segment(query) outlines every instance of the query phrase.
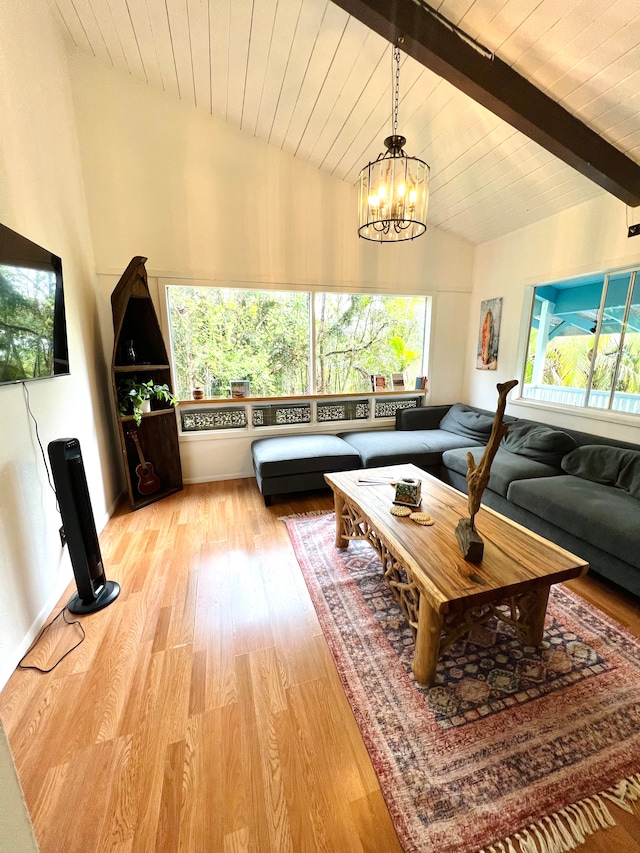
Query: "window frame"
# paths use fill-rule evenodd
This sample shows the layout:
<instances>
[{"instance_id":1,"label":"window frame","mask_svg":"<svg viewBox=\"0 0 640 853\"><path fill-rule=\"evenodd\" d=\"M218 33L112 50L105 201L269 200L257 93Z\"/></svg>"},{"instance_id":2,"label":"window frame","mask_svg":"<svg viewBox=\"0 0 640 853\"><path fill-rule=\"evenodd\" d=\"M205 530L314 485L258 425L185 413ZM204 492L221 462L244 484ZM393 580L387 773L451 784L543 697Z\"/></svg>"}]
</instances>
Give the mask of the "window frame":
<instances>
[{"instance_id":1,"label":"window frame","mask_svg":"<svg viewBox=\"0 0 640 853\"><path fill-rule=\"evenodd\" d=\"M628 330L627 326L630 308L633 302L634 286L637 291L640 280L640 262L609 269L531 283L525 286L521 319L516 374L520 380L515 399L520 404L534 408L558 411L577 416L600 419L610 422L630 423L637 427L640 412L627 412L612 408L616 393L615 387L619 372L621 356L619 352L612 376L612 386L608 393L607 407L589 405L595 362L596 364L603 315L605 311L609 283L612 278L628 275L629 279L622 323L622 344ZM525 395L525 384L530 338L535 305L536 291L541 288L563 285L567 290L573 281L573 286L578 287L592 279L601 279L601 290L594 337L594 344L587 381L584 391L581 404L538 399ZM551 388L564 386L548 386Z\"/></svg>"},{"instance_id":2,"label":"window frame","mask_svg":"<svg viewBox=\"0 0 640 853\"><path fill-rule=\"evenodd\" d=\"M169 319L169 287L201 287L205 288L304 293L309 295L309 336L310 340L309 355L309 373L311 380L311 388L307 394L251 397L246 399L274 400L302 400L326 398L365 396L371 393L369 389L363 391L347 392L330 392L322 394L317 392L316 370L315 296L322 293L382 296L424 300L424 324L422 338L422 352L421 365L422 375L428 376L428 367L431 359L432 333L431 327L433 294L429 292L420 292L415 290L415 286L406 290L388 286L374 289L366 287L360 289L318 284L297 284L259 281L253 282L158 276L158 296L161 320L168 343L168 349L171 371L175 387L176 371L171 326ZM228 401L229 397L209 398L215 402ZM398 394L412 392L416 389L407 388L404 392L394 392ZM180 402L193 402L190 398ZM381 393L392 394L392 390Z\"/></svg>"}]
</instances>

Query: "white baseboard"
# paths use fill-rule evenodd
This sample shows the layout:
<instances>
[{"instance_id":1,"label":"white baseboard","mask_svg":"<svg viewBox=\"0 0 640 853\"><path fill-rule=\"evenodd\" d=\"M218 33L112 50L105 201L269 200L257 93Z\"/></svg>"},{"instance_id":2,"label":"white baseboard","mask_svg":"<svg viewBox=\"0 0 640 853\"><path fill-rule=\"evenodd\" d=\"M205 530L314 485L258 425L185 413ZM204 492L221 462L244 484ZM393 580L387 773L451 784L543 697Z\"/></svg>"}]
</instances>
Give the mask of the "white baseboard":
<instances>
[{"instance_id":1,"label":"white baseboard","mask_svg":"<svg viewBox=\"0 0 640 853\"><path fill-rule=\"evenodd\" d=\"M0 666L0 690L4 687L15 670L19 662L26 653L51 614L53 619L52 612L73 578L69 576L65 581L61 581L34 619L18 647L11 650L10 658L3 656Z\"/></svg>"},{"instance_id":2,"label":"white baseboard","mask_svg":"<svg viewBox=\"0 0 640 853\"><path fill-rule=\"evenodd\" d=\"M240 473L230 473L232 474L217 475L213 475L202 477L183 478L183 484L186 485L197 484L209 482L213 482L242 479L255 479L254 474Z\"/></svg>"}]
</instances>

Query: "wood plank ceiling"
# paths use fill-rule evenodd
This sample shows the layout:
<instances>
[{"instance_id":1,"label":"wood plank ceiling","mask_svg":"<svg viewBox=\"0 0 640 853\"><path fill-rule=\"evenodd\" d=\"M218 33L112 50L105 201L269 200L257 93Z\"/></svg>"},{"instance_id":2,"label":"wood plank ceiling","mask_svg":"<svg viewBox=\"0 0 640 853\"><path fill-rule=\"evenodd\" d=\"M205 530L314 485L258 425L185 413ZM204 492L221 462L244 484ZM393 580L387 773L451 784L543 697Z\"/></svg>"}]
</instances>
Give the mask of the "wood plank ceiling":
<instances>
[{"instance_id":1,"label":"wood plank ceiling","mask_svg":"<svg viewBox=\"0 0 640 853\"><path fill-rule=\"evenodd\" d=\"M231 125L355 185L361 168L383 151L383 140L391 131L392 91L391 47L387 41L328 0L49 0L70 44L182 100L223 119ZM478 245L603 193L598 186L419 63L402 54L398 131L407 138L406 152L423 159L431 166L431 195L427 222ZM636 163L640 163L640 4L633 0L436 0L431 6ZM640 208L628 209L629 221L638 222Z\"/></svg>"}]
</instances>

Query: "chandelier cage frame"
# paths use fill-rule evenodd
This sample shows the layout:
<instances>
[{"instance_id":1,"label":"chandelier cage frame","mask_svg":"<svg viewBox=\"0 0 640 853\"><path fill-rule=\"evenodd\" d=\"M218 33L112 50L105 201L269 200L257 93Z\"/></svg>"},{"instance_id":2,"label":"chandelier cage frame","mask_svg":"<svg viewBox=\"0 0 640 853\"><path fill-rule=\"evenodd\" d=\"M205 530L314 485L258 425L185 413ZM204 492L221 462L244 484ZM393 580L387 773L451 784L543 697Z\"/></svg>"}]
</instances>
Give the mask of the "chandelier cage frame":
<instances>
[{"instance_id":1,"label":"chandelier cage frame","mask_svg":"<svg viewBox=\"0 0 640 853\"><path fill-rule=\"evenodd\" d=\"M384 140L386 150L361 170L359 178L359 224L358 233L361 238L377 242L396 242L415 239L426 231L426 221L429 193L429 166L421 159L407 155L403 148L407 139L397 133L399 94L400 49L393 45L392 59L395 64L395 84L393 94L394 98L392 114L392 134Z\"/></svg>"}]
</instances>

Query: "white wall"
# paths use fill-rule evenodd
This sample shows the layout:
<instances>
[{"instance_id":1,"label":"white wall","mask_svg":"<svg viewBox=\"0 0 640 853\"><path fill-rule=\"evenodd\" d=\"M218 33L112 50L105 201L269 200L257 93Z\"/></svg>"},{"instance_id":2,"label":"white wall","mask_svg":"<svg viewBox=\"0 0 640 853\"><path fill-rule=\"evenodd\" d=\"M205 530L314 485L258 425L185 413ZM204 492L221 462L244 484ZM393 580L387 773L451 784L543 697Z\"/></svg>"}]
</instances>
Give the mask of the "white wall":
<instances>
[{"instance_id":1,"label":"white wall","mask_svg":"<svg viewBox=\"0 0 640 853\"><path fill-rule=\"evenodd\" d=\"M71 375L27 384L30 402L44 448L55 438L73 436L80 438L97 525L103 526L119 489L108 420L104 417L104 380L103 347L96 321L93 258L66 57L48 8L41 0L4 0L0 5L0 115L3 119L0 140L0 222L62 257L65 284ZM66 549L61 549L58 530L61 524L21 385L0 386L0 578L0 687L4 684L71 579L72 573ZM11 809L0 818L0 847L17 853L36 849L15 777L15 773L3 734L0 738L0 800Z\"/></svg>"},{"instance_id":2,"label":"white wall","mask_svg":"<svg viewBox=\"0 0 640 853\"><path fill-rule=\"evenodd\" d=\"M473 289L470 307L463 396L470 403L494 410L497 399L496 383L518 377L518 351L526 286L640 262L640 237L627 238L627 212L624 204L603 191L599 197L548 219L477 247L475 254ZM514 415L628 441L638 441L637 417L618 415L615 419L597 412L580 412L575 414L517 399L518 389L511 393L507 412ZM475 370L476 352L481 300L503 296L503 307L497 371Z\"/></svg>"},{"instance_id":3,"label":"white wall","mask_svg":"<svg viewBox=\"0 0 640 853\"><path fill-rule=\"evenodd\" d=\"M227 125L220 120L82 54L74 52L71 65L83 164L98 272L119 274L134 254L148 256L148 270L177 276L242 281L391 285L450 290L469 290L473 248L468 244L430 228L422 239L402 245L373 245L356 237L356 189L285 153Z\"/></svg>"},{"instance_id":4,"label":"white wall","mask_svg":"<svg viewBox=\"0 0 640 853\"><path fill-rule=\"evenodd\" d=\"M27 383L31 409L37 421L44 451L52 439L73 436L80 440L97 527L103 527L120 487L110 421L104 412L109 393L94 294L94 263L66 56L47 6L37 0L4 0L0 7L0 112L3 130L0 140L0 222L62 257L65 293L71 375ZM67 550L61 549L58 528L62 525L36 438L34 424L28 414L22 385L0 386L0 479L0 575L0 685L4 684L72 576Z\"/></svg>"},{"instance_id":5,"label":"white wall","mask_svg":"<svg viewBox=\"0 0 640 853\"><path fill-rule=\"evenodd\" d=\"M471 286L473 246L432 228L419 240L402 245L377 245L357 238L357 190L286 153L231 128L215 118L79 53L72 55L72 78L89 209L100 283L105 357L110 357L112 328L107 299L123 269L134 255L144 255L158 309L162 295L156 292L156 276L208 281L306 287L313 285L376 292L418 293L433 296L433 324L429 372L430 403L449 402L460 398L466 338L468 296ZM182 438L181 451L185 480L251 476L250 435L227 434Z\"/></svg>"}]
</instances>

